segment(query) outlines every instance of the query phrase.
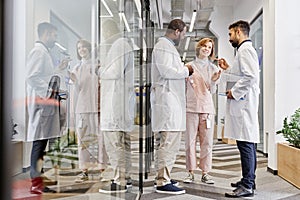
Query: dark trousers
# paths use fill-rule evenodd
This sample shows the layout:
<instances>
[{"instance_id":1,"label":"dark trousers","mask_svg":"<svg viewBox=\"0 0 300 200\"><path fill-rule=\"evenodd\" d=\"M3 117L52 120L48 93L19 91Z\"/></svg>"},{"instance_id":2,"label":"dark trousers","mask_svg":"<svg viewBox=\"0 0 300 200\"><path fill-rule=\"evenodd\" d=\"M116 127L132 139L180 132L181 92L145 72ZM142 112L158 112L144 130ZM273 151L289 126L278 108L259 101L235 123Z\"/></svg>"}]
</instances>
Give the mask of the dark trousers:
<instances>
[{"instance_id":1,"label":"dark trousers","mask_svg":"<svg viewBox=\"0 0 300 200\"><path fill-rule=\"evenodd\" d=\"M248 142L244 141L237 141L237 146L239 150L240 154L241 163L242 169L242 180L241 178L242 185L248 189L251 189L255 183L255 179L256 177L255 173L257 164L256 151L255 143Z\"/></svg>"},{"instance_id":2,"label":"dark trousers","mask_svg":"<svg viewBox=\"0 0 300 200\"><path fill-rule=\"evenodd\" d=\"M41 170L39 170L37 165L39 160L43 160L44 153L47 145L48 139L42 139L44 140L39 140L33 141L32 149L31 153L30 168L30 177L33 179L41 176Z\"/></svg>"}]
</instances>

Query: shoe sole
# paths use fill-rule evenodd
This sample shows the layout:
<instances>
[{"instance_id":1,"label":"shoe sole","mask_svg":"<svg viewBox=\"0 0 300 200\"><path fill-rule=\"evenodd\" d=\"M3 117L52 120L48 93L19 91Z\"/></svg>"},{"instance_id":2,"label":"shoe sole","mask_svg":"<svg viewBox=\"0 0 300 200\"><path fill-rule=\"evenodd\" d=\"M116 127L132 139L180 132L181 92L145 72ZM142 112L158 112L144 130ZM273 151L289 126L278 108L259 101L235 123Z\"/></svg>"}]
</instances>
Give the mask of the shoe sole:
<instances>
[{"instance_id":1,"label":"shoe sole","mask_svg":"<svg viewBox=\"0 0 300 200\"><path fill-rule=\"evenodd\" d=\"M183 181L183 183L189 184L195 182L193 181Z\"/></svg>"},{"instance_id":2,"label":"shoe sole","mask_svg":"<svg viewBox=\"0 0 300 200\"><path fill-rule=\"evenodd\" d=\"M240 195L239 196L233 195L226 193L225 192L225 197L232 198L246 197L253 197L254 195L254 193L250 194Z\"/></svg>"},{"instance_id":3,"label":"shoe sole","mask_svg":"<svg viewBox=\"0 0 300 200\"><path fill-rule=\"evenodd\" d=\"M33 194L43 194L43 192L35 191L31 190L30 193Z\"/></svg>"},{"instance_id":4,"label":"shoe sole","mask_svg":"<svg viewBox=\"0 0 300 200\"><path fill-rule=\"evenodd\" d=\"M127 191L128 190L123 190L111 191L99 189L99 192L102 193L108 194L121 193L126 193Z\"/></svg>"},{"instance_id":5,"label":"shoe sole","mask_svg":"<svg viewBox=\"0 0 300 200\"><path fill-rule=\"evenodd\" d=\"M211 185L215 183L213 182L208 182L210 183L203 181L202 180L203 183Z\"/></svg>"},{"instance_id":6,"label":"shoe sole","mask_svg":"<svg viewBox=\"0 0 300 200\"><path fill-rule=\"evenodd\" d=\"M184 194L187 192L184 190L175 192L169 191L156 190L156 193L167 194Z\"/></svg>"},{"instance_id":7,"label":"shoe sole","mask_svg":"<svg viewBox=\"0 0 300 200\"><path fill-rule=\"evenodd\" d=\"M75 180L75 183L82 183L88 181L89 179L85 180Z\"/></svg>"}]
</instances>

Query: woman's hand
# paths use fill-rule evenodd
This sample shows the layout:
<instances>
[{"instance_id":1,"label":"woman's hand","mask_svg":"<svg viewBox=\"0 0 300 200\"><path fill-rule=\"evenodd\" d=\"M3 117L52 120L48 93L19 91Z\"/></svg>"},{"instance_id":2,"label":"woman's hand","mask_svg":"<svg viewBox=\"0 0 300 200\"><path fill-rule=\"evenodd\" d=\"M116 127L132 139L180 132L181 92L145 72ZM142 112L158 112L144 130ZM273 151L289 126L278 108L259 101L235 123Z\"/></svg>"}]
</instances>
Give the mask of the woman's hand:
<instances>
[{"instance_id":1,"label":"woman's hand","mask_svg":"<svg viewBox=\"0 0 300 200\"><path fill-rule=\"evenodd\" d=\"M229 66L225 59L223 58L219 59L218 60L218 64L221 69L225 70L229 68Z\"/></svg>"},{"instance_id":2,"label":"woman's hand","mask_svg":"<svg viewBox=\"0 0 300 200\"><path fill-rule=\"evenodd\" d=\"M219 71L214 73L211 78L211 80L215 82L216 81L220 78L221 72L221 70L219 70Z\"/></svg>"}]
</instances>

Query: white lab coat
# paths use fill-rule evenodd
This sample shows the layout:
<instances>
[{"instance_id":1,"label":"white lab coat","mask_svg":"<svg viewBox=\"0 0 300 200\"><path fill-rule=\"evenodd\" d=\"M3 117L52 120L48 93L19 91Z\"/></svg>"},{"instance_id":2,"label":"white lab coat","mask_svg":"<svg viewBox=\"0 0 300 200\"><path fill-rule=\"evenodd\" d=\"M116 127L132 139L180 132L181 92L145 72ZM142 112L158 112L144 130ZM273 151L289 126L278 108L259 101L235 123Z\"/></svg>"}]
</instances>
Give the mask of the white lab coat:
<instances>
[{"instance_id":1,"label":"white lab coat","mask_svg":"<svg viewBox=\"0 0 300 200\"><path fill-rule=\"evenodd\" d=\"M224 138L230 138L235 139L241 141L246 141L255 143L259 143L259 130L258 113L259 95L260 91L259 86L259 63L257 54L250 41L246 41L239 47L236 55L231 69L225 71L228 71L226 75L228 76L227 80L236 82L231 89L234 100L227 99Z\"/></svg>"},{"instance_id":2,"label":"white lab coat","mask_svg":"<svg viewBox=\"0 0 300 200\"><path fill-rule=\"evenodd\" d=\"M134 115L136 96L135 98L134 81L134 54L132 46L127 38L121 38L116 38L114 43L111 46L105 57L103 57L101 61L104 63L100 66L99 74L101 82L101 94L100 109L101 107L100 125L101 131L116 131L131 132L134 127Z\"/></svg>"},{"instance_id":3,"label":"white lab coat","mask_svg":"<svg viewBox=\"0 0 300 200\"><path fill-rule=\"evenodd\" d=\"M31 51L28 57L26 68L27 72L26 76L27 98L28 112L29 116L28 121L28 128L27 141L32 141L42 139L47 139L54 138L60 136L59 106L59 102L57 101L49 100L46 96L50 79L53 75L57 74L54 67L52 59L47 48L43 44L39 43L35 43L34 47Z\"/></svg>"},{"instance_id":4,"label":"white lab coat","mask_svg":"<svg viewBox=\"0 0 300 200\"><path fill-rule=\"evenodd\" d=\"M188 68L181 62L180 56L177 50L172 42L166 37L161 37L158 41L154 47L152 55L152 61L151 72L152 80L151 97L152 119L152 128L154 132L165 131L186 131L186 107L185 84L185 79L189 74Z\"/></svg>"}]
</instances>

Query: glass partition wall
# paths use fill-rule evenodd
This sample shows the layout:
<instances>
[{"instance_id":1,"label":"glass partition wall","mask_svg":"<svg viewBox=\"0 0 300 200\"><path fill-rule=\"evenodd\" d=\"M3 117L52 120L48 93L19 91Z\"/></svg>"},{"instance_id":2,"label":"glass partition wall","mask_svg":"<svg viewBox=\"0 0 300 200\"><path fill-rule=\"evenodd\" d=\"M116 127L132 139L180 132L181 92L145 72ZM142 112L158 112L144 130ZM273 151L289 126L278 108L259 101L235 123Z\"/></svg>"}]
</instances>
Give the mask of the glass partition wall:
<instances>
[{"instance_id":1,"label":"glass partition wall","mask_svg":"<svg viewBox=\"0 0 300 200\"><path fill-rule=\"evenodd\" d=\"M22 58L20 65L14 64L14 101L21 97L20 105L14 106L13 112L14 128L15 133L12 138L14 145L20 144L20 152L14 152L22 157L18 168L22 167L23 171L17 170L13 173L14 180L12 184L19 184L26 179L25 189L13 188L13 194L14 198L39 195L43 194L43 198L50 199L49 192L55 192L55 198L74 199L74 196L98 196L101 200L103 195L111 195L128 199L134 199L143 192L143 187L146 182L153 185L155 177L154 160L153 152L154 142L150 124L149 109L150 79L149 66L154 33L150 19L149 1L119 0L31 0L24 3L23 16L16 19L15 24L24 24L17 28L23 31L24 35L18 32L17 38L23 38L22 44L24 49L18 53ZM123 190L127 187L127 193L115 193L114 190ZM23 89L19 92L20 85Z\"/></svg>"},{"instance_id":2,"label":"glass partition wall","mask_svg":"<svg viewBox=\"0 0 300 200\"><path fill-rule=\"evenodd\" d=\"M184 6L173 1L165 4L172 7L172 15L161 16L164 12L160 1L115 0L29 0L15 5L15 11L21 14L15 17L14 46L14 54L13 73L13 94L14 104L12 116L14 130L12 138L16 156L20 156L14 162L13 184L22 188L13 187L14 198L43 195L43 199L59 198L72 199L76 197L89 196L101 199L110 195L124 199L134 199L142 195L144 186L154 186L156 174L155 148L160 138L154 139L151 124L150 92L151 82L150 77L151 54L156 39L165 34L167 23L174 18L178 18L176 6ZM185 63L194 59L194 45L203 36L215 38L214 34L200 27L198 31L189 31L185 40L178 45L178 51ZM186 14L178 13L189 22L193 13Z\"/></svg>"},{"instance_id":3,"label":"glass partition wall","mask_svg":"<svg viewBox=\"0 0 300 200\"><path fill-rule=\"evenodd\" d=\"M12 22L6 30L5 35L8 40L2 40L10 49L5 51L9 58L1 62L6 66L1 79L5 85L3 105L13 104L12 113L9 106L4 106L1 112L6 114L2 121L9 125L3 132L11 131L10 139L13 151L8 147L3 148L14 158L6 160L4 173L10 165L13 179L11 188L13 199L35 198L40 199L74 199L79 198L90 199L138 199L144 192L144 187L153 188L156 178L156 147L161 141L152 133L150 97L151 77L150 70L152 49L157 38L163 36L171 19L180 18L189 26L185 39L176 47L184 63L194 60L195 54L195 45L203 37L213 38L218 50L218 38L209 30L210 20L215 1L194 1L174 0L170 1L138 0L33 0L20 1L14 0L5 4L1 3L1 9L6 11L5 17L10 16ZM261 18L259 17L252 24L254 33L251 37L259 54L261 51ZM180 154L179 163L185 163L185 156ZM219 98L214 98L216 106ZM196 27L191 26L194 22ZM6 192L10 189L4 188Z\"/></svg>"}]
</instances>

